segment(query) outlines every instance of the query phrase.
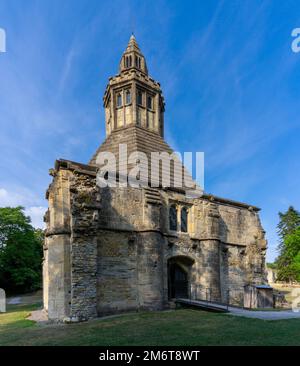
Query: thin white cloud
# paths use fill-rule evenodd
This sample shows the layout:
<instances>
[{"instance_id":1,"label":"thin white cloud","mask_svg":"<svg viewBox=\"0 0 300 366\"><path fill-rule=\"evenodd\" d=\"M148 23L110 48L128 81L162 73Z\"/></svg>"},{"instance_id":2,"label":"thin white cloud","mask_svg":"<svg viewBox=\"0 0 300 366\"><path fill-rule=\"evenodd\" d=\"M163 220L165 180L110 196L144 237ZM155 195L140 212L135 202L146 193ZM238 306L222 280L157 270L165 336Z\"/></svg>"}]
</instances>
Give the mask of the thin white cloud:
<instances>
[{"instance_id":1,"label":"thin white cloud","mask_svg":"<svg viewBox=\"0 0 300 366\"><path fill-rule=\"evenodd\" d=\"M62 74L59 82L58 95L60 95L63 91L65 88L68 77L72 67L73 60L76 54L76 51L74 46L71 46L71 47L68 52L65 60L65 64L63 68Z\"/></svg>"},{"instance_id":2,"label":"thin white cloud","mask_svg":"<svg viewBox=\"0 0 300 366\"><path fill-rule=\"evenodd\" d=\"M12 191L5 188L0 188L0 207L12 207L21 206L25 207L25 214L31 217L32 224L35 228L39 228L44 229L45 225L43 221L43 217L47 209L46 207L42 206L37 206L31 205L35 202L38 202L34 194L26 189L19 187L17 191Z\"/></svg>"},{"instance_id":3,"label":"thin white cloud","mask_svg":"<svg viewBox=\"0 0 300 366\"><path fill-rule=\"evenodd\" d=\"M45 224L43 220L44 215L47 209L48 208L40 206L38 207L33 207L35 206L27 208L26 207L25 214L29 216L30 216L32 224L35 228L45 229Z\"/></svg>"},{"instance_id":4,"label":"thin white cloud","mask_svg":"<svg viewBox=\"0 0 300 366\"><path fill-rule=\"evenodd\" d=\"M0 188L0 206L3 207L7 207L9 206L14 207L20 205L20 206L24 205L27 201L27 200L26 196L16 192L10 192L4 188Z\"/></svg>"}]
</instances>

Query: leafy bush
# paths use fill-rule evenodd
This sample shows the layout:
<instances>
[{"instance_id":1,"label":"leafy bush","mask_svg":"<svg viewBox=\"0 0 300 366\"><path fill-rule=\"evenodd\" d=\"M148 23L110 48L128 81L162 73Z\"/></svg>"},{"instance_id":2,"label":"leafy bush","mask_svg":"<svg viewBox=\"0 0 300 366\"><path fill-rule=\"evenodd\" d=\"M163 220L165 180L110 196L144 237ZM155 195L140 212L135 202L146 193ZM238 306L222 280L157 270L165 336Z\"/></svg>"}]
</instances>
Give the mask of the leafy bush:
<instances>
[{"instance_id":1,"label":"leafy bush","mask_svg":"<svg viewBox=\"0 0 300 366\"><path fill-rule=\"evenodd\" d=\"M32 291L41 287L42 269L42 260L43 252L42 248L43 240L43 234L42 230L33 228L29 217L24 214L24 208L20 206L14 208L8 207L0 208L0 287L5 289L9 293L18 293Z\"/></svg>"}]
</instances>

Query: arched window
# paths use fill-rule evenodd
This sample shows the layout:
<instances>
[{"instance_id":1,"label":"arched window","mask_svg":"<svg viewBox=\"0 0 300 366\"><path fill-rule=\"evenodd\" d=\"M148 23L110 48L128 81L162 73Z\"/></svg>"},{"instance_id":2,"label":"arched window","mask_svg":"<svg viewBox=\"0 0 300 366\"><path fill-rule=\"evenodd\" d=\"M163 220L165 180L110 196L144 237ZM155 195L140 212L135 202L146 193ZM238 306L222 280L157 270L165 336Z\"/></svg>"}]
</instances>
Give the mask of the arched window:
<instances>
[{"instance_id":1,"label":"arched window","mask_svg":"<svg viewBox=\"0 0 300 366\"><path fill-rule=\"evenodd\" d=\"M141 58L137 56L135 56L135 66L140 69L141 69Z\"/></svg>"},{"instance_id":2,"label":"arched window","mask_svg":"<svg viewBox=\"0 0 300 366\"><path fill-rule=\"evenodd\" d=\"M131 55L127 56L125 58L125 66L126 68L130 68L132 65L132 59Z\"/></svg>"},{"instance_id":3,"label":"arched window","mask_svg":"<svg viewBox=\"0 0 300 366\"><path fill-rule=\"evenodd\" d=\"M152 98L153 97L149 96L147 98L147 107L148 109L152 109Z\"/></svg>"},{"instance_id":4,"label":"arched window","mask_svg":"<svg viewBox=\"0 0 300 366\"><path fill-rule=\"evenodd\" d=\"M131 95L130 90L127 90L126 93L126 104L130 104L131 102Z\"/></svg>"},{"instance_id":5,"label":"arched window","mask_svg":"<svg viewBox=\"0 0 300 366\"><path fill-rule=\"evenodd\" d=\"M137 96L137 102L139 105L143 105L143 93L140 91L138 91Z\"/></svg>"},{"instance_id":6,"label":"arched window","mask_svg":"<svg viewBox=\"0 0 300 366\"><path fill-rule=\"evenodd\" d=\"M187 232L188 224L188 211L186 207L183 207L181 210L181 232Z\"/></svg>"},{"instance_id":7,"label":"arched window","mask_svg":"<svg viewBox=\"0 0 300 366\"><path fill-rule=\"evenodd\" d=\"M169 226L170 230L177 231L177 209L175 205L171 205L169 211Z\"/></svg>"},{"instance_id":8,"label":"arched window","mask_svg":"<svg viewBox=\"0 0 300 366\"><path fill-rule=\"evenodd\" d=\"M122 105L122 96L120 92L118 95L117 93L117 107L121 107Z\"/></svg>"}]
</instances>

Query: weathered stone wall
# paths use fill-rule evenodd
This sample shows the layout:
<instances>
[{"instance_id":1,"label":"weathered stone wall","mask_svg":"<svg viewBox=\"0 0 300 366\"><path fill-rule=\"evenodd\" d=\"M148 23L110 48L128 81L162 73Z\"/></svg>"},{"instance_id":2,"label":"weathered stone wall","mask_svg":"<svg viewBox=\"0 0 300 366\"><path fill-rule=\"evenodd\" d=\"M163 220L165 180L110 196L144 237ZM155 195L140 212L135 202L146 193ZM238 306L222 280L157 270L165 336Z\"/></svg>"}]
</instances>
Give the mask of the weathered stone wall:
<instances>
[{"instance_id":1,"label":"weathered stone wall","mask_svg":"<svg viewBox=\"0 0 300 366\"><path fill-rule=\"evenodd\" d=\"M103 230L98 234L98 251L97 266L98 270L97 277L97 310L99 315L111 313L138 309L138 283L137 252L138 244L136 235L129 232L118 232Z\"/></svg>"},{"instance_id":2,"label":"weathered stone wall","mask_svg":"<svg viewBox=\"0 0 300 366\"><path fill-rule=\"evenodd\" d=\"M62 169L56 172L52 172L54 178L47 194L49 205L49 209L45 217L47 228L45 233L46 237L44 247L43 279L44 297L44 306L48 313L49 318L62 318L69 315L69 310L71 284L70 253L70 204L69 183L70 171Z\"/></svg>"},{"instance_id":3,"label":"weathered stone wall","mask_svg":"<svg viewBox=\"0 0 300 366\"><path fill-rule=\"evenodd\" d=\"M264 263L266 244L257 211L240 205L226 204L204 197L192 200L185 197L183 193L166 190L134 188L100 188L96 186L96 177L93 171L83 172L79 169L58 169L49 192L49 210L45 253L44 282L45 289L44 300L50 318L62 318L67 316L77 320L81 320L105 314L140 309L161 309L168 305L168 264L170 260L178 260L188 273L190 295L195 298L205 298L227 302L228 297L233 304L241 304L244 285L250 283L264 283ZM169 206L175 202L178 208L178 232L169 231ZM180 232L180 211L184 206L188 211L188 233Z\"/></svg>"},{"instance_id":4,"label":"weathered stone wall","mask_svg":"<svg viewBox=\"0 0 300 366\"><path fill-rule=\"evenodd\" d=\"M130 188L111 189L107 188L101 189L95 186L95 176L83 175L75 172L72 177L70 187L71 192L72 218L72 235L71 239L72 247L72 305L71 310L72 316L80 318L91 317L96 310L98 314L103 314L141 308L162 308L162 288L161 234L153 231L147 232L159 227L159 207L143 207L143 190ZM84 313L81 309L85 309Z\"/></svg>"},{"instance_id":5,"label":"weathered stone wall","mask_svg":"<svg viewBox=\"0 0 300 366\"><path fill-rule=\"evenodd\" d=\"M162 308L164 300L163 297L163 285L164 281L163 274L163 244L164 242L160 233L151 232L139 233L138 248L138 304L139 308L144 309L156 310Z\"/></svg>"},{"instance_id":6,"label":"weathered stone wall","mask_svg":"<svg viewBox=\"0 0 300 366\"><path fill-rule=\"evenodd\" d=\"M74 171L70 179L71 224L71 313L71 317L77 320L82 320L97 316L97 258L98 254L97 249L97 224L99 200L98 190L95 184L95 178L93 175L83 174Z\"/></svg>"}]
</instances>

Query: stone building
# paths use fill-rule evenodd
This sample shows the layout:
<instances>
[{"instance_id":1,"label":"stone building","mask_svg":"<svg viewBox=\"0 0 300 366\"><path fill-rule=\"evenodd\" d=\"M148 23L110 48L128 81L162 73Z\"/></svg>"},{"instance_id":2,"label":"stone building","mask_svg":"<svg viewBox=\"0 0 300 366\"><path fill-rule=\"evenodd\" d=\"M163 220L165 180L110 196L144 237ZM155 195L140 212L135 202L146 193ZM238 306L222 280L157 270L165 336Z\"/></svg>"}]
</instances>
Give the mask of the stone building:
<instances>
[{"instance_id":1,"label":"stone building","mask_svg":"<svg viewBox=\"0 0 300 366\"><path fill-rule=\"evenodd\" d=\"M138 47L133 35L121 59L119 74L110 78L103 97L105 112L106 138L87 165L67 160L57 160L50 172L53 178L46 195L49 202L49 208L45 216L47 226L44 250L44 306L50 319L60 320L67 318L82 320L111 313L143 309L162 309L168 307L173 297L189 297L242 305L244 285L265 283L265 262L266 242L259 218L259 208L246 204L206 194L196 198L189 198L184 187L179 189L172 185L155 187L150 185L138 187L122 186L101 188L97 183L97 173L99 169L97 158L101 152L106 151L118 155L119 144L127 144L128 154L142 151L148 156L153 151L172 153L172 149L164 140L164 113L165 105L160 84L149 76L145 58ZM123 164L117 159L118 169Z\"/></svg>"}]
</instances>

